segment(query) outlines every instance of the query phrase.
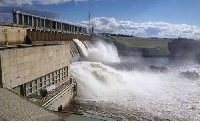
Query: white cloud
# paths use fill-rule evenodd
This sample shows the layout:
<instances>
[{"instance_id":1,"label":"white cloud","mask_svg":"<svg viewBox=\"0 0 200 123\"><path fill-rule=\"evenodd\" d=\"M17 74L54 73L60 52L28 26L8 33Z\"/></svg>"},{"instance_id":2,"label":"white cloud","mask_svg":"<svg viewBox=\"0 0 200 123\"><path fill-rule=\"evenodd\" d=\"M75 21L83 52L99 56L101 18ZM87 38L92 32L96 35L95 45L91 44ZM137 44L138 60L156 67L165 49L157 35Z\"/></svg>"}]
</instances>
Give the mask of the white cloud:
<instances>
[{"instance_id":1,"label":"white cloud","mask_svg":"<svg viewBox=\"0 0 200 123\"><path fill-rule=\"evenodd\" d=\"M74 1L74 2L78 2L89 1L87 0L2 0L2 5L28 5L39 4L46 5L53 4L57 4L69 2Z\"/></svg>"},{"instance_id":2,"label":"white cloud","mask_svg":"<svg viewBox=\"0 0 200 123\"><path fill-rule=\"evenodd\" d=\"M182 24L174 24L163 22L154 22L136 23L132 21L125 21L121 20L119 21L114 18L98 17L96 17L92 19L91 22L97 32L113 33L118 34L126 34L143 37L152 37L171 38L175 38L180 37L185 38L200 39L200 27L190 25ZM87 25L88 23L88 21L83 21L81 22L83 25Z\"/></svg>"}]
</instances>

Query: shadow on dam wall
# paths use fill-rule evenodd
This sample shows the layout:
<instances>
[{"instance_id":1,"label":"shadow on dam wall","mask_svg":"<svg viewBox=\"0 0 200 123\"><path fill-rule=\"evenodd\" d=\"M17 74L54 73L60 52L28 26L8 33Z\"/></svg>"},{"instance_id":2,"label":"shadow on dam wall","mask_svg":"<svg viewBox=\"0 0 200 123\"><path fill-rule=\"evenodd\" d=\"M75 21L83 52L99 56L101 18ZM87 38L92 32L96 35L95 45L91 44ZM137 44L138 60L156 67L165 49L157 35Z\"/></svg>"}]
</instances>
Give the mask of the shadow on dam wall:
<instances>
[{"instance_id":1,"label":"shadow on dam wall","mask_svg":"<svg viewBox=\"0 0 200 123\"><path fill-rule=\"evenodd\" d=\"M150 57L168 57L171 55L167 53L159 50L160 49L152 48L142 48L130 47L123 44L119 43L115 41L112 41L105 39L98 35L93 35L92 38L92 43L96 43L94 42L98 40L97 39L105 40L107 43L111 43L115 45L117 49L120 56L135 56Z\"/></svg>"}]
</instances>

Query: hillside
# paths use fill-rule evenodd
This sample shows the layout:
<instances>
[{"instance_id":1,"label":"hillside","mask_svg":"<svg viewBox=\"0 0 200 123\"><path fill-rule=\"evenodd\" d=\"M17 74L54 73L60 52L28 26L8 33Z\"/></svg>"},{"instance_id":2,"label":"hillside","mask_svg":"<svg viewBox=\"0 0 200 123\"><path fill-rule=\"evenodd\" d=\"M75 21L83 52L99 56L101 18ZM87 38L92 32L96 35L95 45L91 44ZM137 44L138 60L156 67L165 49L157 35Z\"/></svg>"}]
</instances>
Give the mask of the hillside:
<instances>
[{"instance_id":1,"label":"hillside","mask_svg":"<svg viewBox=\"0 0 200 123\"><path fill-rule=\"evenodd\" d=\"M115 41L130 47L143 48L156 48L161 50L162 51L169 52L168 47L168 43L172 41L170 39L166 39L152 38L144 38L132 37L118 36L102 35L102 37L111 41Z\"/></svg>"}]
</instances>

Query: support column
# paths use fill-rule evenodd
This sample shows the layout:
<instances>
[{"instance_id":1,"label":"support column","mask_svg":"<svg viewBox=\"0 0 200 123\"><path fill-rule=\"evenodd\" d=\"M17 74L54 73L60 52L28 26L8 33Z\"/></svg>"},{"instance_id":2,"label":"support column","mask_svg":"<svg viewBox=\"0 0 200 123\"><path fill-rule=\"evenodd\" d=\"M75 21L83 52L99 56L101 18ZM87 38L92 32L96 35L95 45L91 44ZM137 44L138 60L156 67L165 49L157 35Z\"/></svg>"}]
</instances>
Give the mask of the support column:
<instances>
[{"instance_id":1,"label":"support column","mask_svg":"<svg viewBox=\"0 0 200 123\"><path fill-rule=\"evenodd\" d=\"M16 23L16 10L14 9L12 10L13 16L13 23Z\"/></svg>"},{"instance_id":2,"label":"support column","mask_svg":"<svg viewBox=\"0 0 200 123\"><path fill-rule=\"evenodd\" d=\"M36 16L36 28L38 28L38 18Z\"/></svg>"},{"instance_id":3,"label":"support column","mask_svg":"<svg viewBox=\"0 0 200 123\"><path fill-rule=\"evenodd\" d=\"M43 27L45 31L45 18L44 20L43 23L44 21L44 26Z\"/></svg>"},{"instance_id":4,"label":"support column","mask_svg":"<svg viewBox=\"0 0 200 123\"><path fill-rule=\"evenodd\" d=\"M49 28L51 31L51 20L49 20Z\"/></svg>"},{"instance_id":5,"label":"support column","mask_svg":"<svg viewBox=\"0 0 200 123\"><path fill-rule=\"evenodd\" d=\"M22 25L26 25L24 23L24 14L22 14Z\"/></svg>"},{"instance_id":6,"label":"support column","mask_svg":"<svg viewBox=\"0 0 200 123\"><path fill-rule=\"evenodd\" d=\"M63 26L62 28L63 24L61 23L60 22L61 27L61 31L63 30Z\"/></svg>"},{"instance_id":7,"label":"support column","mask_svg":"<svg viewBox=\"0 0 200 123\"><path fill-rule=\"evenodd\" d=\"M27 21L28 21L27 25L29 26L30 25L29 20L29 16L27 16Z\"/></svg>"},{"instance_id":8,"label":"support column","mask_svg":"<svg viewBox=\"0 0 200 123\"><path fill-rule=\"evenodd\" d=\"M40 29L42 26L42 18L40 18Z\"/></svg>"},{"instance_id":9,"label":"support column","mask_svg":"<svg viewBox=\"0 0 200 123\"><path fill-rule=\"evenodd\" d=\"M19 24L19 15L20 14L16 13L16 24Z\"/></svg>"},{"instance_id":10,"label":"support column","mask_svg":"<svg viewBox=\"0 0 200 123\"><path fill-rule=\"evenodd\" d=\"M32 22L31 26L34 27L34 19L32 15L31 20L32 18Z\"/></svg>"},{"instance_id":11,"label":"support column","mask_svg":"<svg viewBox=\"0 0 200 123\"><path fill-rule=\"evenodd\" d=\"M41 25L41 18L38 18L38 26L40 29Z\"/></svg>"},{"instance_id":12,"label":"support column","mask_svg":"<svg viewBox=\"0 0 200 123\"><path fill-rule=\"evenodd\" d=\"M57 20L55 23L55 29L57 32Z\"/></svg>"}]
</instances>

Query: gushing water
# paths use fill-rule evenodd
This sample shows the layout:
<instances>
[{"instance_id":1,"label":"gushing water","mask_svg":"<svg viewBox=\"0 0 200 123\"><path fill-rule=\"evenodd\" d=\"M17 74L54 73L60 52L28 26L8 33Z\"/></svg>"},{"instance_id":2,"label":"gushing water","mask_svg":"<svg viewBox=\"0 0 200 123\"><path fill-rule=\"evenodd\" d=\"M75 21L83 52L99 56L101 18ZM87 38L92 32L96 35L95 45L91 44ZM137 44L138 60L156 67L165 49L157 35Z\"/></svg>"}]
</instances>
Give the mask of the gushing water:
<instances>
[{"instance_id":1,"label":"gushing water","mask_svg":"<svg viewBox=\"0 0 200 123\"><path fill-rule=\"evenodd\" d=\"M153 117L157 117L161 119L178 120L200 120L200 102L199 98L200 90L199 80L193 81L184 78L180 78L177 71L172 71L169 73L156 73L145 70L141 71L136 69L128 70L116 70L115 68L105 65L100 62L88 62L79 62L71 64L71 73L73 77L77 80L78 84L78 98L83 101L92 102L96 105L107 108L111 113L113 109L118 110L118 114L122 114L124 118L125 117L133 117L137 115L137 112L141 112L146 116ZM95 57L94 60L98 60Z\"/></svg>"},{"instance_id":2,"label":"gushing water","mask_svg":"<svg viewBox=\"0 0 200 123\"><path fill-rule=\"evenodd\" d=\"M88 55L87 59L90 61L97 62L120 62L120 57L119 59L118 53L116 47L112 44L106 44L108 43L101 41L103 40L99 40L93 45L88 50Z\"/></svg>"},{"instance_id":3,"label":"gushing water","mask_svg":"<svg viewBox=\"0 0 200 123\"><path fill-rule=\"evenodd\" d=\"M83 57L88 57L88 53L87 50L82 42L77 39L73 39L73 40L76 44L80 53Z\"/></svg>"}]
</instances>

